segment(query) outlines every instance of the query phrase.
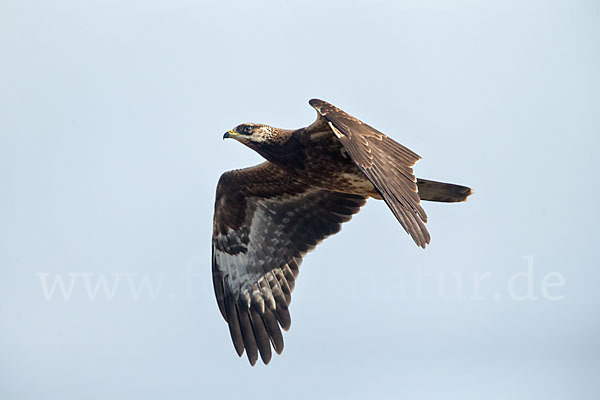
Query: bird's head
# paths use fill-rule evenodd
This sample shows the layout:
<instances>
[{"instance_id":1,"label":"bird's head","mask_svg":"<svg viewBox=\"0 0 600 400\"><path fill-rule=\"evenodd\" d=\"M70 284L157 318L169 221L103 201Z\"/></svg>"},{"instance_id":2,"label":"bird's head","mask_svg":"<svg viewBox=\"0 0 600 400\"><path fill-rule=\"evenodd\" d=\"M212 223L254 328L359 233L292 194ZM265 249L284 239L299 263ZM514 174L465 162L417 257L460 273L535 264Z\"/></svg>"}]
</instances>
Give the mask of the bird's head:
<instances>
[{"instance_id":1,"label":"bird's head","mask_svg":"<svg viewBox=\"0 0 600 400\"><path fill-rule=\"evenodd\" d=\"M278 141L277 129L266 125L250 123L245 123L237 126L233 129L226 132L223 136L223 138L232 138L245 144L251 147L274 143Z\"/></svg>"},{"instance_id":2,"label":"bird's head","mask_svg":"<svg viewBox=\"0 0 600 400\"><path fill-rule=\"evenodd\" d=\"M232 138L242 143L257 152L269 161L277 162L290 157L289 147L290 141L293 135L293 131L281 129L262 124L249 123L245 123L239 125L233 129L226 132L222 138Z\"/></svg>"}]
</instances>

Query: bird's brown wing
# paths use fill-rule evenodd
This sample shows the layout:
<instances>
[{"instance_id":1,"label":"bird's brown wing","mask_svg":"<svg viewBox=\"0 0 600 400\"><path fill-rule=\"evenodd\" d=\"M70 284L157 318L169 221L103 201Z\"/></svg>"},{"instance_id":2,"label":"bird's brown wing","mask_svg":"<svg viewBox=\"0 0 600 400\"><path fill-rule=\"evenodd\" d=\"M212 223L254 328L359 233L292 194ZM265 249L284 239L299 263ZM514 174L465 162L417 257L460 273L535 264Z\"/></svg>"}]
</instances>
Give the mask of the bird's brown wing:
<instances>
[{"instance_id":1,"label":"bird's brown wing","mask_svg":"<svg viewBox=\"0 0 600 400\"><path fill-rule=\"evenodd\" d=\"M288 309L294 284L303 255L328 236L337 233L341 228L341 224L349 220L366 201L364 197L319 189L305 185L286 173L283 169L269 162L254 167L226 172L221 176L217 188L214 219L212 268L214 288L220 312L228 324L235 349L240 356L246 351L250 363L254 366L259 352L264 364L271 360L271 345L278 354L283 350L283 339L280 327L286 330L290 327L290 315Z\"/></svg>"},{"instance_id":2,"label":"bird's brown wing","mask_svg":"<svg viewBox=\"0 0 600 400\"><path fill-rule=\"evenodd\" d=\"M424 248L430 241L430 236L425 226L427 216L420 204L416 179L412 167L420 158L417 154L388 137L384 134L323 100L313 99L308 103L315 108L319 114L317 121L306 129L310 130L322 130L326 123L340 141L351 158L377 189L400 223L411 236L417 245Z\"/></svg>"}]
</instances>

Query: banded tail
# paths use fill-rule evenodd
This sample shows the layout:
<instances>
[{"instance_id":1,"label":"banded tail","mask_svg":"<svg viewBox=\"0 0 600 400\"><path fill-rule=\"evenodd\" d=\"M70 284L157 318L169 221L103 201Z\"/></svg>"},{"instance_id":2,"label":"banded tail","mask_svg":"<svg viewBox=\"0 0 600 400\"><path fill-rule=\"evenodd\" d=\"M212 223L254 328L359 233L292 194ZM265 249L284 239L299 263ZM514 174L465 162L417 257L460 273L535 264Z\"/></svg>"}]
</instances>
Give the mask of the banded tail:
<instances>
[{"instance_id":1,"label":"banded tail","mask_svg":"<svg viewBox=\"0 0 600 400\"><path fill-rule=\"evenodd\" d=\"M461 202L466 200L468 196L472 194L471 188L459 185L434 181L418 178L417 180L418 190L418 194L421 200L440 202Z\"/></svg>"}]
</instances>

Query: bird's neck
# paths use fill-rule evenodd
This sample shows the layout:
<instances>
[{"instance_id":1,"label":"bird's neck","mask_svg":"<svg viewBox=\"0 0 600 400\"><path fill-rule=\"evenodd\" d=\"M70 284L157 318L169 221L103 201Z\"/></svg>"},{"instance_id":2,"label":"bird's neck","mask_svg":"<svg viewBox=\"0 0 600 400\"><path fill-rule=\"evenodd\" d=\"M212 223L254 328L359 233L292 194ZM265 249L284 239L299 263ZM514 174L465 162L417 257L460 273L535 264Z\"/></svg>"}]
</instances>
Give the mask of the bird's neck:
<instances>
[{"instance_id":1,"label":"bird's neck","mask_svg":"<svg viewBox=\"0 0 600 400\"><path fill-rule=\"evenodd\" d=\"M278 165L293 169L303 169L305 156L304 150L304 146L295 135L291 135L287 141L280 143L276 143L262 144L261 146L253 149L256 151L266 159Z\"/></svg>"}]
</instances>

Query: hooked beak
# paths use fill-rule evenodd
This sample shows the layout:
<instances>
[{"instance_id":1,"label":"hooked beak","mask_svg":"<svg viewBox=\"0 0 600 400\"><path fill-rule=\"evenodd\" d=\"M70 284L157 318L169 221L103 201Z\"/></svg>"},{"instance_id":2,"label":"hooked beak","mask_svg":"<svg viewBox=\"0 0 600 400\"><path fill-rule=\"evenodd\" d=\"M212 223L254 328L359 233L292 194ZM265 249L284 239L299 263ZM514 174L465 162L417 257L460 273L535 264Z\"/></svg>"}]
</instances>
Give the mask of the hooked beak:
<instances>
[{"instance_id":1,"label":"hooked beak","mask_svg":"<svg viewBox=\"0 0 600 400\"><path fill-rule=\"evenodd\" d=\"M223 139L230 138L237 136L240 134L232 130L228 130L223 136Z\"/></svg>"}]
</instances>

